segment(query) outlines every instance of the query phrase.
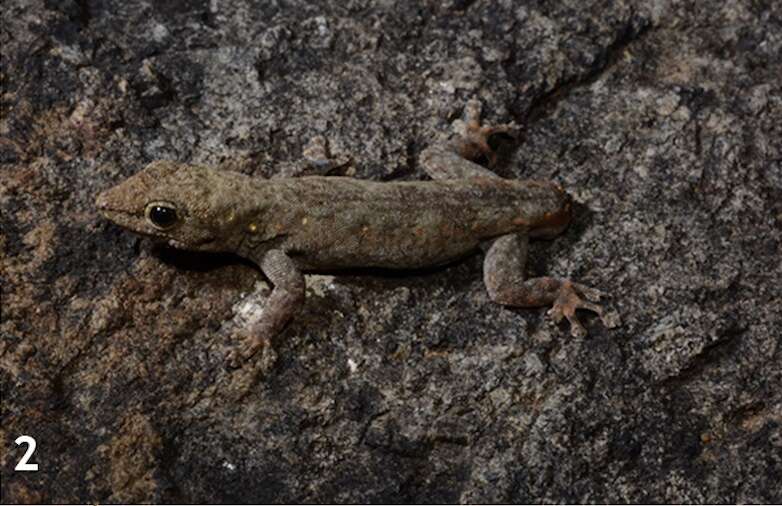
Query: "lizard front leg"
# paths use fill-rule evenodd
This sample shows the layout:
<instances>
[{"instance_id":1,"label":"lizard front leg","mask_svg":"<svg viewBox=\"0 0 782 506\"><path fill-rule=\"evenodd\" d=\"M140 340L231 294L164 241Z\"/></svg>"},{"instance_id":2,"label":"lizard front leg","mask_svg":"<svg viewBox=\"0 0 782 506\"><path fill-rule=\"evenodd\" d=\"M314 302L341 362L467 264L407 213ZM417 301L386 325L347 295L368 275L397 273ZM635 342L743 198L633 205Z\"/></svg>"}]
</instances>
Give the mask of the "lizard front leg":
<instances>
[{"instance_id":1,"label":"lizard front leg","mask_svg":"<svg viewBox=\"0 0 782 506\"><path fill-rule=\"evenodd\" d=\"M241 341L233 351L227 357L227 366L235 368L240 366L243 361L249 359L261 349L270 355L269 359L273 363L274 353L272 345L272 338L279 333L304 301L305 293L305 281L303 275L290 257L283 250L272 250L265 253L257 264L274 286L271 294L260 316L245 329L241 331L242 337Z\"/></svg>"},{"instance_id":2,"label":"lizard front leg","mask_svg":"<svg viewBox=\"0 0 782 506\"><path fill-rule=\"evenodd\" d=\"M527 256L529 236L525 231L503 236L495 240L484 259L484 283L492 300L504 305L520 307L536 307L552 305L548 313L557 323L566 317L571 326L571 335L575 337L584 337L587 332L576 316L576 309L586 309L597 313L606 327L613 328L620 324L618 314L605 312L601 306L593 303L600 299L601 292L569 280L550 277L539 277L525 280L524 271Z\"/></svg>"}]
</instances>

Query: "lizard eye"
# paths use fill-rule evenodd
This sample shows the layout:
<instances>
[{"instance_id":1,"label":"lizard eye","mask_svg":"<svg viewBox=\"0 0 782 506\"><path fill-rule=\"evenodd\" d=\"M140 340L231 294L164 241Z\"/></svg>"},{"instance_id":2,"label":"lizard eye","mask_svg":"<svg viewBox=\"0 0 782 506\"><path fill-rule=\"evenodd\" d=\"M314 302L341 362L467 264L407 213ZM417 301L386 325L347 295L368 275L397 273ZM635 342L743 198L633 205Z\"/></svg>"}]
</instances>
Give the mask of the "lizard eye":
<instances>
[{"instance_id":1,"label":"lizard eye","mask_svg":"<svg viewBox=\"0 0 782 506\"><path fill-rule=\"evenodd\" d=\"M176 224L178 220L176 209L172 204L164 202L152 202L147 205L145 214L149 222L158 229L164 230L170 228Z\"/></svg>"}]
</instances>

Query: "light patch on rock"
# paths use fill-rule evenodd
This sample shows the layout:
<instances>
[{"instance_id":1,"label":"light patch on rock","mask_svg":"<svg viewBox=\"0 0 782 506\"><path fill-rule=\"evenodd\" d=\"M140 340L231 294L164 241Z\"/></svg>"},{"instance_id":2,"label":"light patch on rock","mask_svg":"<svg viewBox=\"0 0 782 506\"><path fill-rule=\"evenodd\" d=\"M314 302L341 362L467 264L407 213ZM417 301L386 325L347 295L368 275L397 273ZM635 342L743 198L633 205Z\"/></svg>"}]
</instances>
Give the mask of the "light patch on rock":
<instances>
[{"instance_id":1,"label":"light patch on rock","mask_svg":"<svg viewBox=\"0 0 782 506\"><path fill-rule=\"evenodd\" d=\"M335 277L331 275L308 275L306 281L307 289L314 294L322 297L326 295L326 293L334 288L333 284Z\"/></svg>"},{"instance_id":2,"label":"light patch on rock","mask_svg":"<svg viewBox=\"0 0 782 506\"><path fill-rule=\"evenodd\" d=\"M164 24L157 23L152 29L152 38L157 42L161 42L169 35L169 31Z\"/></svg>"}]
</instances>

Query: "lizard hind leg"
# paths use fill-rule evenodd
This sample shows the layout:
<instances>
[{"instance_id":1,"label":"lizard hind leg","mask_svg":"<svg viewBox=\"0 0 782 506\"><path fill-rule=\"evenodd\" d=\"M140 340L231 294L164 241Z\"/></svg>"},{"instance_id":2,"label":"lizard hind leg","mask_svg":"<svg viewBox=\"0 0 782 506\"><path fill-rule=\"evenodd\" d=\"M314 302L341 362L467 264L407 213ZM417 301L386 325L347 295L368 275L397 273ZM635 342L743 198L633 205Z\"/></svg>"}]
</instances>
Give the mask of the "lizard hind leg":
<instances>
[{"instance_id":1,"label":"lizard hind leg","mask_svg":"<svg viewBox=\"0 0 782 506\"><path fill-rule=\"evenodd\" d=\"M507 124L492 126L482 126L480 122L481 106L479 100L470 100L465 107L465 115L464 120L457 123L461 131L457 136L448 142L434 145L424 150L421 155L420 162L427 174L434 179L459 179L489 177L500 177L491 171L477 163L480 159L486 160L486 164L491 168L496 162L497 155L488 143L489 136L498 133L514 136L518 128L512 124Z\"/></svg>"},{"instance_id":2,"label":"lizard hind leg","mask_svg":"<svg viewBox=\"0 0 782 506\"><path fill-rule=\"evenodd\" d=\"M484 282L491 299L500 304L518 307L537 307L552 305L548 313L557 324L565 317L571 325L571 336L582 337L588 334L576 315L576 309L586 309L597 313L607 328L615 328L620 324L618 314L604 311L602 307L595 303L601 296L600 292L569 280L550 277L523 278L528 246L528 235L524 233L517 233L503 236L495 240L489 249L484 262Z\"/></svg>"}]
</instances>

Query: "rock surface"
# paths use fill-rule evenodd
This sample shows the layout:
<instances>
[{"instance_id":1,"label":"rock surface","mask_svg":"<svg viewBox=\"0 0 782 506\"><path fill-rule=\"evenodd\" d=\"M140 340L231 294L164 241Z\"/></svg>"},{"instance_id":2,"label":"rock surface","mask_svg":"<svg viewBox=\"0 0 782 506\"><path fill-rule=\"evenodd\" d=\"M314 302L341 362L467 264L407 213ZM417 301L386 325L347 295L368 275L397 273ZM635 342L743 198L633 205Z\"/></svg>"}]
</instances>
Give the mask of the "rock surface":
<instances>
[{"instance_id":1,"label":"rock surface","mask_svg":"<svg viewBox=\"0 0 782 506\"><path fill-rule=\"evenodd\" d=\"M2 1L0 159L2 321L0 328L2 503L53 502L760 502L782 502L782 266L782 3L766 0L494 2L484 1L232 1L6 0ZM525 123L522 141L506 148L500 175L558 180L579 202L576 222L556 241L533 243L531 271L572 277L609 293L624 325L610 332L588 316L589 337L577 340L545 318L545 310L512 310L490 303L482 283L480 254L447 268L407 275L364 273L309 276L307 304L279 340L280 359L268 376L252 365L233 372L222 367L231 334L261 302L242 297L264 280L259 272L236 258L171 251L134 236L100 219L93 207L94 195L160 158L216 165L265 177L298 174L303 150L312 137L324 136L334 155L352 160L346 173L379 180L424 178L416 155L448 129L471 97L481 98L489 121ZM35 437L38 473L13 470L25 450L13 442L22 433Z\"/></svg>"}]
</instances>

